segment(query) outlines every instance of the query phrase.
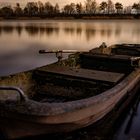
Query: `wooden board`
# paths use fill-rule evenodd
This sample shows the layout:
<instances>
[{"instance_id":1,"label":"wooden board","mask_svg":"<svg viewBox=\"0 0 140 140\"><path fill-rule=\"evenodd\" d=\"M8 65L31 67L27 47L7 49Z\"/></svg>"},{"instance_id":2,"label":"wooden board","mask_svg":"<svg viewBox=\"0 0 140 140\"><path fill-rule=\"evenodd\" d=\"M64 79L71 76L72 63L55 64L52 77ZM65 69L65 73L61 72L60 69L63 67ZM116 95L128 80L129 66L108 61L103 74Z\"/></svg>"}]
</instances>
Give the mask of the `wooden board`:
<instances>
[{"instance_id":1,"label":"wooden board","mask_svg":"<svg viewBox=\"0 0 140 140\"><path fill-rule=\"evenodd\" d=\"M86 69L78 68L80 69L71 68L67 67L57 66L51 65L53 66L48 66L41 68L37 70L40 73L46 73L46 76L48 72L49 73L56 75L54 74L60 75L69 76L82 79L93 80L104 81L114 83L118 82L124 75L123 73L117 73L113 72L101 71Z\"/></svg>"}]
</instances>

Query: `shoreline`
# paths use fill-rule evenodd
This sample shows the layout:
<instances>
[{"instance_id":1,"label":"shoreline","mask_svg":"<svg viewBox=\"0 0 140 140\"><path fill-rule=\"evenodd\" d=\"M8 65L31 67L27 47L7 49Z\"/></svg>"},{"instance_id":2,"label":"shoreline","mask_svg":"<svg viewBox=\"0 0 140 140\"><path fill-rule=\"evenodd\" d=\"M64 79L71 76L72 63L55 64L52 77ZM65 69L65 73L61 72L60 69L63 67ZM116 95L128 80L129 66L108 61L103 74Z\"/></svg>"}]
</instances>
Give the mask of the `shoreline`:
<instances>
[{"instance_id":1,"label":"shoreline","mask_svg":"<svg viewBox=\"0 0 140 140\"><path fill-rule=\"evenodd\" d=\"M13 16L9 17L0 17L0 21L9 20L140 20L140 15L131 15L133 14L125 15L118 15L111 14L107 15L61 15L57 16L59 15L41 16L29 16L31 17L27 16L15 17L16 16L11 17Z\"/></svg>"}]
</instances>

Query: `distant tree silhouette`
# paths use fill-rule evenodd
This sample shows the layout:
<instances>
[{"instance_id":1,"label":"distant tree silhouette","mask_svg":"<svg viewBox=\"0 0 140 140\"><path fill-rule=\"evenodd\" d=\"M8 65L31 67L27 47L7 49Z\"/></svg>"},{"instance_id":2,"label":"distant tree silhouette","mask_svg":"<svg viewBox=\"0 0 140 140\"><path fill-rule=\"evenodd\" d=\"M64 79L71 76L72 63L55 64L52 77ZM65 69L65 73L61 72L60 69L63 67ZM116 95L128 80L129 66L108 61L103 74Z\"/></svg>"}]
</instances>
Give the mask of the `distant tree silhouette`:
<instances>
[{"instance_id":1,"label":"distant tree silhouette","mask_svg":"<svg viewBox=\"0 0 140 140\"><path fill-rule=\"evenodd\" d=\"M108 14L115 12L114 11L114 5L112 1L110 0L108 0L107 5L107 10Z\"/></svg>"},{"instance_id":2,"label":"distant tree silhouette","mask_svg":"<svg viewBox=\"0 0 140 140\"><path fill-rule=\"evenodd\" d=\"M97 4L96 0L86 0L85 4L86 10L85 12L88 14L90 14L95 13L97 8Z\"/></svg>"},{"instance_id":3,"label":"distant tree silhouette","mask_svg":"<svg viewBox=\"0 0 140 140\"><path fill-rule=\"evenodd\" d=\"M53 5L49 2L46 2L44 6L44 11L46 15L52 15L54 13L54 9Z\"/></svg>"},{"instance_id":4,"label":"distant tree silhouette","mask_svg":"<svg viewBox=\"0 0 140 140\"><path fill-rule=\"evenodd\" d=\"M40 1L38 1L38 12L40 16L44 14L44 4Z\"/></svg>"},{"instance_id":5,"label":"distant tree silhouette","mask_svg":"<svg viewBox=\"0 0 140 140\"><path fill-rule=\"evenodd\" d=\"M2 8L1 8L0 12L1 10L1 15L6 18L8 18L12 16L14 12L13 11L12 7L10 6L6 6Z\"/></svg>"},{"instance_id":6,"label":"distant tree silhouette","mask_svg":"<svg viewBox=\"0 0 140 140\"><path fill-rule=\"evenodd\" d=\"M104 14L106 10L108 5L107 2L104 1L100 3L100 7L99 7L101 11L103 11Z\"/></svg>"},{"instance_id":7,"label":"distant tree silhouette","mask_svg":"<svg viewBox=\"0 0 140 140\"><path fill-rule=\"evenodd\" d=\"M73 3L65 5L63 10L64 14L68 14L69 15L77 13L76 12L76 5Z\"/></svg>"},{"instance_id":8,"label":"distant tree silhouette","mask_svg":"<svg viewBox=\"0 0 140 140\"><path fill-rule=\"evenodd\" d=\"M58 3L56 3L56 5L54 7L54 12L55 14L59 14L60 13L60 9Z\"/></svg>"},{"instance_id":9,"label":"distant tree silhouette","mask_svg":"<svg viewBox=\"0 0 140 140\"><path fill-rule=\"evenodd\" d=\"M115 5L115 7L117 11L117 13L121 13L123 9L123 5L121 3L117 2Z\"/></svg>"},{"instance_id":10,"label":"distant tree silhouette","mask_svg":"<svg viewBox=\"0 0 140 140\"><path fill-rule=\"evenodd\" d=\"M96 0L93 0L91 4L91 13L94 13L95 15L97 8L97 4Z\"/></svg>"},{"instance_id":11,"label":"distant tree silhouette","mask_svg":"<svg viewBox=\"0 0 140 140\"><path fill-rule=\"evenodd\" d=\"M140 1L139 3L135 3L132 5L132 9L135 9L136 11L136 13L140 14Z\"/></svg>"},{"instance_id":12,"label":"distant tree silhouette","mask_svg":"<svg viewBox=\"0 0 140 140\"><path fill-rule=\"evenodd\" d=\"M126 11L132 11L132 9L134 9L138 12L135 13L138 14L140 13L140 1L139 3L135 3L131 6L129 6L129 10L126 6L125 9L122 4L122 3L119 2L113 3L113 0L108 0L104 1L104 0L99 4L96 0L85 0L85 2L84 4L80 3L72 3L64 5L61 9L58 3L57 3L54 5L52 5L52 3L48 1L49 2L44 3L40 1L36 2L27 2L24 8L21 7L19 1L14 8L10 6L4 6L1 8L0 9L0 16L5 17L13 17L11 16L20 17L22 16L36 17L34 16L43 17L41 16L45 17L64 16L71 16L78 17L75 15L79 15L81 16L87 14L85 15L90 16L90 14L98 14L99 11L99 13L108 14L112 14L116 12L118 14L129 13L127 12ZM128 12L130 13L132 12Z\"/></svg>"},{"instance_id":13,"label":"distant tree silhouette","mask_svg":"<svg viewBox=\"0 0 140 140\"><path fill-rule=\"evenodd\" d=\"M24 10L24 14L30 16L34 16L38 15L38 4L35 2L28 2L25 7Z\"/></svg>"},{"instance_id":14,"label":"distant tree silhouette","mask_svg":"<svg viewBox=\"0 0 140 140\"><path fill-rule=\"evenodd\" d=\"M77 3L76 6L76 13L78 14L82 14L83 10L83 7L81 3Z\"/></svg>"},{"instance_id":15,"label":"distant tree silhouette","mask_svg":"<svg viewBox=\"0 0 140 140\"><path fill-rule=\"evenodd\" d=\"M18 17L22 16L23 14L22 8L21 8L19 3L17 3L14 11L14 14Z\"/></svg>"},{"instance_id":16,"label":"distant tree silhouette","mask_svg":"<svg viewBox=\"0 0 140 140\"><path fill-rule=\"evenodd\" d=\"M135 2L132 6L132 8L137 9L138 9L139 5L136 3Z\"/></svg>"}]
</instances>

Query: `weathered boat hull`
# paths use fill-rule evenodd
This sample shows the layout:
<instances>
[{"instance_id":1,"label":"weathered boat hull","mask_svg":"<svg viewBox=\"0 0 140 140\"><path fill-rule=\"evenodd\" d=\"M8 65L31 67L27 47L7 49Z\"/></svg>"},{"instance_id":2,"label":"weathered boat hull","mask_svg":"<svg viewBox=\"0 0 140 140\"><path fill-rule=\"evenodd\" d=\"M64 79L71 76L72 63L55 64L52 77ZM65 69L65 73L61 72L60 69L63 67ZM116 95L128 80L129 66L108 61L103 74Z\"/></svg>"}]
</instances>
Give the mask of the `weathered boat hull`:
<instances>
[{"instance_id":1,"label":"weathered boat hull","mask_svg":"<svg viewBox=\"0 0 140 140\"><path fill-rule=\"evenodd\" d=\"M78 129L95 123L102 119L110 112L116 107L122 104L124 100L129 99L129 101L134 97L137 91L140 87L140 68L138 67L134 68L133 66L129 64L131 61L131 56L126 56L121 59L120 56L106 55L98 56L98 54L93 56L99 59L107 59L111 64L112 58L116 62L124 65L124 61L127 66L127 69L125 66L120 70L118 67L117 74L114 67L116 63L113 63L113 72L109 71L108 73L107 69L103 69L97 73L96 69L100 70L98 63L95 67L95 70L85 70L84 72L90 72L91 77L86 73L83 77L82 74L83 71L82 68L79 74L77 71L64 69L65 72L60 69L60 71L56 73L58 79L57 80L62 78L61 75L69 78L66 80L70 80L73 78L76 82L80 79L85 84L87 81L92 87L91 81L97 81L97 83L106 81L102 84L111 84L111 88L108 89L99 94L88 97L77 100L62 102L56 103L58 102L40 102L27 98L20 102L16 101L4 101L0 100L0 130L10 139L18 138L37 135L44 134L60 132L66 132ZM46 77L53 71L54 74L57 70L51 70L47 68L42 68L35 71L41 73L36 76L42 76L45 84L47 80ZM20 78L19 74L15 79L13 78L17 82L21 84ZM111 79L105 79L110 75L116 75ZM29 72L28 81L31 82L32 74L31 76ZM100 76L100 74L107 75L104 77ZM32 89L30 85L27 89ZM91 57L84 56L86 59ZM9 83L9 79L5 82ZM39 81L41 85L43 81ZM104 66L105 63L102 63L102 66ZM24 81L27 81L26 76ZM54 82L56 79L51 80ZM125 74L125 72L128 68L128 70ZM64 79L65 84L66 79ZM84 66L87 67L87 65ZM110 71L110 65L109 68Z\"/></svg>"},{"instance_id":2,"label":"weathered boat hull","mask_svg":"<svg viewBox=\"0 0 140 140\"><path fill-rule=\"evenodd\" d=\"M38 116L28 115L18 114L7 112L7 115L5 112L5 116L9 117L7 118L1 118L0 121L1 125L0 126L1 129L8 138L18 138L22 137L29 136L44 134L60 132L66 132L81 128L87 126L96 122L105 116L121 102L126 98L132 98L140 87L139 85L140 81L140 70L137 69L136 71L131 74L118 85L106 93L105 92L106 96L98 97L95 102L95 100L93 99L87 99L83 101L84 107L82 107L78 110L70 111L68 110L61 114L62 113L56 115L50 116ZM72 102L69 106L73 106ZM76 104L81 104L77 102ZM65 105L67 104L62 104Z\"/></svg>"}]
</instances>

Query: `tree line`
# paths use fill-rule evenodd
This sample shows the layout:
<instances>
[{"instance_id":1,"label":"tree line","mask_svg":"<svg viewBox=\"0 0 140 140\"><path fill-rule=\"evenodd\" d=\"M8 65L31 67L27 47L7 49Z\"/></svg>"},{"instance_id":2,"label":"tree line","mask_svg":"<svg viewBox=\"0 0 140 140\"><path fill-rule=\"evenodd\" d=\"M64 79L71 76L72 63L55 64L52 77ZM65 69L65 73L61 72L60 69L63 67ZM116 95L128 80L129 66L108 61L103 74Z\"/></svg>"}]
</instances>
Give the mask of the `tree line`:
<instances>
[{"instance_id":1,"label":"tree line","mask_svg":"<svg viewBox=\"0 0 140 140\"><path fill-rule=\"evenodd\" d=\"M133 5L126 7L121 3L119 2L114 3L110 0L100 2L102 3L97 3L96 0L86 0L84 4L82 3L73 3L67 4L60 8L59 4L57 2L54 6L53 4L49 2L43 3L41 1L37 2L29 2L24 6L26 7L21 7L20 3L16 3L16 7L15 5L14 7L10 5L4 6L0 8L0 16L3 17L20 17L25 16L30 17L37 16L41 17L54 16L60 16L79 15L83 15L106 14L140 14L140 3L134 3Z\"/></svg>"}]
</instances>

